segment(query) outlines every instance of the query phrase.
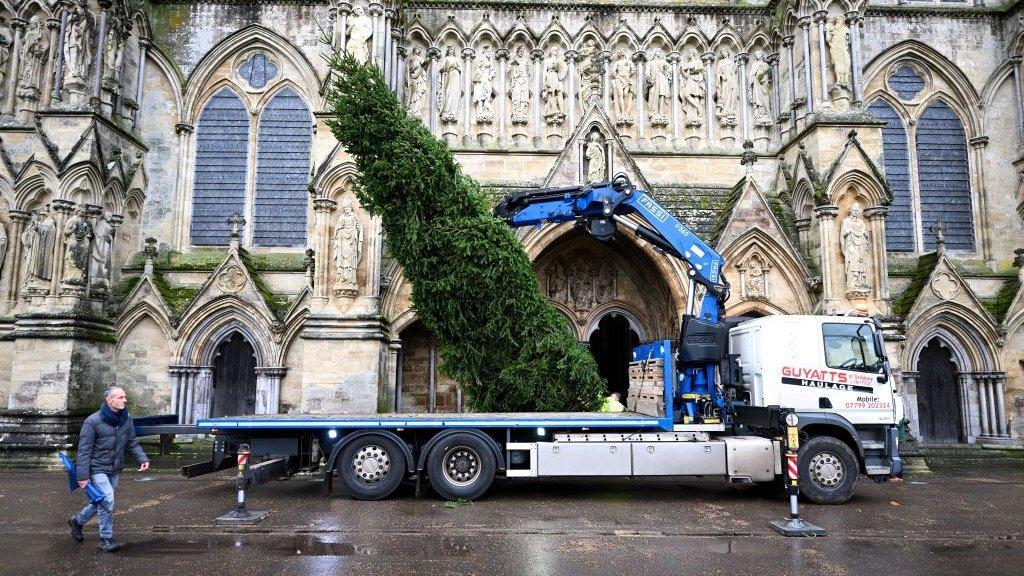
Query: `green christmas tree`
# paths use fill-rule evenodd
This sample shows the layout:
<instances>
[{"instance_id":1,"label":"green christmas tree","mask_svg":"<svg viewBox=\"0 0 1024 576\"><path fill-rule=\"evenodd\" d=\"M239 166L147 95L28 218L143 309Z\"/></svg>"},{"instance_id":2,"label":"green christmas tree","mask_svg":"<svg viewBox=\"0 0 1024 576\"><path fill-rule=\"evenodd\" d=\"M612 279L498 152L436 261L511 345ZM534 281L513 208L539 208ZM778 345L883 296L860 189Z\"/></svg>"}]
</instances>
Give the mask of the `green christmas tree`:
<instances>
[{"instance_id":1,"label":"green christmas tree","mask_svg":"<svg viewBox=\"0 0 1024 576\"><path fill-rule=\"evenodd\" d=\"M540 293L529 260L510 227L489 213L485 197L473 180L462 173L450 150L430 134L419 120L408 116L377 69L360 64L350 57L334 57L330 63L333 71L328 100L336 115L328 124L336 137L355 158L359 172L355 192L364 209L381 218L390 253L402 267L412 286L413 308L441 345L442 371L462 384L469 406L476 411L587 411L596 410L607 387L590 353L576 341L563 320Z\"/></svg>"}]
</instances>

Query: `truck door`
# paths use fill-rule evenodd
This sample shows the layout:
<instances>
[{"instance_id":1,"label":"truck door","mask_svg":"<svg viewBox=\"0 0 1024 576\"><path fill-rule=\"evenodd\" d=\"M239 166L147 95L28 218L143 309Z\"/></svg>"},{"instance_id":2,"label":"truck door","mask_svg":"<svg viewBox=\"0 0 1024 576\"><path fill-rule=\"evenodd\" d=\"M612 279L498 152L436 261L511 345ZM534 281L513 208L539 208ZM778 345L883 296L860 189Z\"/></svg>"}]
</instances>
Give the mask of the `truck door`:
<instances>
[{"instance_id":1,"label":"truck door","mask_svg":"<svg viewBox=\"0 0 1024 576\"><path fill-rule=\"evenodd\" d=\"M842 415L853 424L895 423L893 391L885 371L883 359L876 352L873 326L869 323L852 323L826 322L821 325L821 349L823 353L824 366L819 370L806 370L799 374L789 376L790 380L800 380L800 385L819 388L821 393L819 398L827 398L832 411Z\"/></svg>"}]
</instances>

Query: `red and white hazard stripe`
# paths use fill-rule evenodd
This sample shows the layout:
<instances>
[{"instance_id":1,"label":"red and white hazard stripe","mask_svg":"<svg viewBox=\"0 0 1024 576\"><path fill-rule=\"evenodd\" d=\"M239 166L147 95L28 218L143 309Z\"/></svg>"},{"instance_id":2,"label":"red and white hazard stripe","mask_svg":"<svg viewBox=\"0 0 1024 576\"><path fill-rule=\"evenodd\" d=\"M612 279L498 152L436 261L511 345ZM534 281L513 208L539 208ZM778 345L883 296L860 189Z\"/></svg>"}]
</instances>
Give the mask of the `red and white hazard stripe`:
<instances>
[{"instance_id":1,"label":"red and white hazard stripe","mask_svg":"<svg viewBox=\"0 0 1024 576\"><path fill-rule=\"evenodd\" d=\"M239 453L237 462L239 467L241 467L246 466L249 455L246 453Z\"/></svg>"},{"instance_id":2,"label":"red and white hazard stripe","mask_svg":"<svg viewBox=\"0 0 1024 576\"><path fill-rule=\"evenodd\" d=\"M798 480L799 474L797 463L797 458L796 454L787 454L787 467L789 479L794 481Z\"/></svg>"}]
</instances>

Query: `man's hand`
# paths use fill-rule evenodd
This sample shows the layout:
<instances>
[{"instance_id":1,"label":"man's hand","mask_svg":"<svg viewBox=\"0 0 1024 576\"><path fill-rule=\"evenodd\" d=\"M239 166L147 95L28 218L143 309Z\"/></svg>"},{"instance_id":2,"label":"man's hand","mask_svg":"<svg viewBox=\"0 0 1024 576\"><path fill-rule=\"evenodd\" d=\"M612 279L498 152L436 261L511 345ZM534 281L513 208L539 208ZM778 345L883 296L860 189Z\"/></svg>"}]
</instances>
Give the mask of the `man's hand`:
<instances>
[{"instance_id":1,"label":"man's hand","mask_svg":"<svg viewBox=\"0 0 1024 576\"><path fill-rule=\"evenodd\" d=\"M146 461L141 464L139 470L137 471L141 472L144 472L148 470L150 466L150 462Z\"/></svg>"},{"instance_id":2,"label":"man's hand","mask_svg":"<svg viewBox=\"0 0 1024 576\"><path fill-rule=\"evenodd\" d=\"M84 490L87 484L89 484L89 479L85 479L83 480L78 480L78 488Z\"/></svg>"}]
</instances>

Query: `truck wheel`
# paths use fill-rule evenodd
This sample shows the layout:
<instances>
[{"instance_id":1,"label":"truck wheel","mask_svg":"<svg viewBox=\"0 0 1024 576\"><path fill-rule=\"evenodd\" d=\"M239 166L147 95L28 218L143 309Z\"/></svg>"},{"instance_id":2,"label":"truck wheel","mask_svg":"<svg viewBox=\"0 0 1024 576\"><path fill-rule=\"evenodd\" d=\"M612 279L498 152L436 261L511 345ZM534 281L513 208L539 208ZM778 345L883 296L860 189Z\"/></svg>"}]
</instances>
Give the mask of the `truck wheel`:
<instances>
[{"instance_id":1,"label":"truck wheel","mask_svg":"<svg viewBox=\"0 0 1024 576\"><path fill-rule=\"evenodd\" d=\"M379 500L387 497L395 491L405 476L406 466L405 458L401 450L391 439L377 435L367 435L355 439L345 446L340 453L337 465L338 476L351 496L359 500Z\"/></svg>"},{"instance_id":2,"label":"truck wheel","mask_svg":"<svg viewBox=\"0 0 1024 576\"><path fill-rule=\"evenodd\" d=\"M817 504L842 504L852 497L859 474L858 461L851 449L843 441L827 436L818 436L812 438L803 445L799 452L799 484L801 493L810 501Z\"/></svg>"},{"instance_id":3,"label":"truck wheel","mask_svg":"<svg viewBox=\"0 0 1024 576\"><path fill-rule=\"evenodd\" d=\"M430 452L427 462L427 473L432 486L445 500L474 500L483 495L489 488L494 478L496 467L495 458L490 446L478 437L471 434L457 433L442 439Z\"/></svg>"}]
</instances>

